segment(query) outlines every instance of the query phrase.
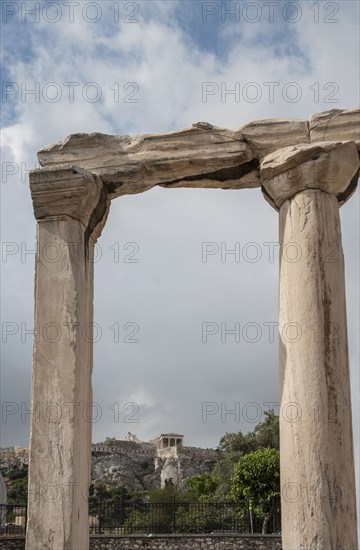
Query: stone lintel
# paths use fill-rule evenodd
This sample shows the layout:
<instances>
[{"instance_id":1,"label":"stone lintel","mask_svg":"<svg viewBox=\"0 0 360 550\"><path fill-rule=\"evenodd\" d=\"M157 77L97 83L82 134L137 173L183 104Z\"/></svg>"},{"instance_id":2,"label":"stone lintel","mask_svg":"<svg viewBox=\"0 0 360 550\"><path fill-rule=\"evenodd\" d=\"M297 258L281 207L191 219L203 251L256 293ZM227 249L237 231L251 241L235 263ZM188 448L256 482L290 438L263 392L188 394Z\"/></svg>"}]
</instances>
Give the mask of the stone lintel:
<instances>
[{"instance_id":1,"label":"stone lintel","mask_svg":"<svg viewBox=\"0 0 360 550\"><path fill-rule=\"evenodd\" d=\"M359 169L359 158L356 145L352 140L346 142L322 142L311 144L301 144L280 149L268 155L261 161L260 172L263 192L266 199L275 209L279 210L283 203L298 193L307 189L318 189L336 196L341 205L349 198L356 188Z\"/></svg>"},{"instance_id":2,"label":"stone lintel","mask_svg":"<svg viewBox=\"0 0 360 550\"><path fill-rule=\"evenodd\" d=\"M309 122L304 120L280 119L269 119L252 122L240 128L240 131L246 141L252 149L256 158L260 159L280 148L290 146L299 143L309 143Z\"/></svg>"},{"instance_id":3,"label":"stone lintel","mask_svg":"<svg viewBox=\"0 0 360 550\"><path fill-rule=\"evenodd\" d=\"M313 115L310 119L309 127L310 131L310 142L334 141L354 141L360 151L360 107L348 110L338 110L336 109L316 114Z\"/></svg>"},{"instance_id":4,"label":"stone lintel","mask_svg":"<svg viewBox=\"0 0 360 550\"><path fill-rule=\"evenodd\" d=\"M111 198L128 194L141 193L158 185L171 188L186 187L231 188L260 187L260 182L257 162L253 162L254 156L252 150L243 139L240 132L219 128L206 123L196 123L192 128L160 134L137 136L112 136L104 134L74 134L64 140L49 146L38 153L39 161L43 167L55 166L62 163L69 163L82 166L101 178L108 191Z\"/></svg>"},{"instance_id":5,"label":"stone lintel","mask_svg":"<svg viewBox=\"0 0 360 550\"><path fill-rule=\"evenodd\" d=\"M106 221L110 202L107 191L99 178L90 171L74 165L63 165L30 171L30 186L35 218L39 221L67 216L81 221L88 235L92 235L96 239L99 235Z\"/></svg>"},{"instance_id":6,"label":"stone lintel","mask_svg":"<svg viewBox=\"0 0 360 550\"><path fill-rule=\"evenodd\" d=\"M148 134L135 136L123 135L110 135L99 133L83 133L73 134L62 140L44 147L38 154L40 165L46 169L68 165L80 166L94 175L100 177L111 199L124 195L144 192L156 186L171 188L209 188L236 189L260 187L259 164L264 157L277 150L286 147L325 141L355 141L360 152L359 119L360 110L358 109L328 111L314 115L310 120L274 119L254 121L235 130L217 127L205 122L197 122L190 128L158 134Z\"/></svg>"}]
</instances>

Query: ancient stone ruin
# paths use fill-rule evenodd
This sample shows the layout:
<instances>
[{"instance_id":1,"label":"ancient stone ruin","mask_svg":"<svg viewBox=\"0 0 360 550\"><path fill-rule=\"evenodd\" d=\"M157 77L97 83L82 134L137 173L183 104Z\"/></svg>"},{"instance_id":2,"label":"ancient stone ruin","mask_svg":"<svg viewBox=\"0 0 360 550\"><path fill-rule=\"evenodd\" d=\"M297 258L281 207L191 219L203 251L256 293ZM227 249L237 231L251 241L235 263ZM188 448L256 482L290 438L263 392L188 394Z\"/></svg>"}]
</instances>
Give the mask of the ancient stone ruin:
<instances>
[{"instance_id":1,"label":"ancient stone ruin","mask_svg":"<svg viewBox=\"0 0 360 550\"><path fill-rule=\"evenodd\" d=\"M174 434L164 434L148 442L143 442L134 434L129 434L123 439L108 438L105 442L93 443L91 451L91 482L95 484L104 483L116 484L135 491L152 490L166 485L170 480L175 484L183 486L186 479L212 471L223 455L222 450L187 446L182 443L174 446L162 448L162 436L169 436ZM21 447L0 448L0 465L6 476L15 469L26 470L29 464L29 450ZM2 479L0 474L0 498L2 495ZM3 489L6 495L6 489L4 484Z\"/></svg>"},{"instance_id":2,"label":"ancient stone ruin","mask_svg":"<svg viewBox=\"0 0 360 550\"><path fill-rule=\"evenodd\" d=\"M143 442L135 435L129 433L124 440L114 440L92 445L92 481L113 481L128 488L137 490L152 489L165 486L168 481L181 486L186 479L207 472L211 472L217 463L222 457L222 452L218 450L187 446L183 445L183 435L175 434L163 434L149 442ZM141 474L141 484L138 478Z\"/></svg>"},{"instance_id":3,"label":"ancient stone ruin","mask_svg":"<svg viewBox=\"0 0 360 550\"><path fill-rule=\"evenodd\" d=\"M280 333L282 538L284 550L354 550L357 546L355 487L343 260L339 208L356 190L359 168L359 108L347 111L335 110L314 115L310 120L268 120L253 122L237 130L218 128L206 123L195 124L192 128L160 135L114 136L99 134L76 134L43 149L38 155L41 168L30 173L30 186L37 226L37 254L35 288L35 326L40 328L34 341L32 399L44 409L58 407L68 415L50 423L47 415L32 416L30 445L29 508L26 549L87 549L89 545L87 491L90 476L91 424L81 412L91 400L92 347L91 338L84 338L84 328L90 330L93 322L93 247L107 219L111 200L122 195L140 193L159 185L168 188L189 187L234 189L261 188L264 197L279 213L280 267ZM299 412L313 410L316 406L330 415L325 421L316 414L296 416ZM299 261L291 262L291 244L302 251ZM59 261L49 261L56 251L61 255ZM290 328L301 326L301 338ZM317 335L308 327L317 325Z\"/></svg>"}]
</instances>

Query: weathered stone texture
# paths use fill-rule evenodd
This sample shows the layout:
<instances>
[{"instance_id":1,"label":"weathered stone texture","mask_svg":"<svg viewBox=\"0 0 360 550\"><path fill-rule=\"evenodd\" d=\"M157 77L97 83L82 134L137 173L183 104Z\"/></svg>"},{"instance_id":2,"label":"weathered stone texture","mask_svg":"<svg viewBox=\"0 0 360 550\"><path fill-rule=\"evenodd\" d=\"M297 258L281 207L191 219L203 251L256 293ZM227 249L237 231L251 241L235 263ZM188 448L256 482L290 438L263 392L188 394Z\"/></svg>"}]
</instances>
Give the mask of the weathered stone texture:
<instances>
[{"instance_id":1,"label":"weathered stone texture","mask_svg":"<svg viewBox=\"0 0 360 550\"><path fill-rule=\"evenodd\" d=\"M35 325L45 326L53 322L72 326L71 338L50 344L48 340L34 341L33 404L89 402L91 398L92 347L85 345L78 328L92 322L92 297L91 236L96 240L106 219L110 200L121 195L143 192L155 186L238 189L262 186L266 199L280 211L281 248L291 241L301 247L302 263L282 260L280 272L280 323L297 323L303 328L315 323L319 331L319 341L303 334L299 344L282 339L282 406L293 400L306 412L317 406L328 408L335 406L335 422L321 423L321 429L309 420L295 424L281 420L281 481L303 485L311 492L293 507L282 494L284 550L353 550L356 546L356 518L344 279L338 206L347 200L356 187L359 167L359 108L348 111L332 111L316 115L309 121L272 120L254 122L234 131L214 127L207 123L196 123L192 128L165 134L129 137L98 134L75 134L40 151L38 158L43 169L30 173L30 181L35 215L38 220ZM91 422L86 426L76 411L69 422L36 422L32 416L30 455L30 484L85 484L90 472ZM88 546L87 507L74 492L48 507L40 507L31 492L28 522L28 550L86 550ZM60 267L39 261L40 252L54 241L65 251ZM335 246L336 260L328 259L326 246ZM336 326L339 340L335 343L329 339L332 326ZM208 546L211 550L221 547L221 540ZM79 246L75 254L72 246L74 241ZM186 550L188 544L183 539L181 548ZM168 468L176 474L174 463Z\"/></svg>"},{"instance_id":2,"label":"weathered stone texture","mask_svg":"<svg viewBox=\"0 0 360 550\"><path fill-rule=\"evenodd\" d=\"M90 538L90 550L135 550L139 549L156 550L281 550L282 546L280 537L274 536L225 536L207 535L201 536L197 535L191 536L182 535L170 536L165 535L161 536L154 535L150 537L138 536L116 536L112 537L106 536L95 536ZM25 539L9 537L5 539L0 539L0 550L25 550Z\"/></svg>"},{"instance_id":3,"label":"weathered stone texture","mask_svg":"<svg viewBox=\"0 0 360 550\"><path fill-rule=\"evenodd\" d=\"M266 156L261 163L261 178L263 187L266 192L266 197L275 208L279 209L285 201L301 191L308 189L320 189L325 192L333 194L339 198L339 202L346 200L354 190L351 184L353 178L357 176L359 168L359 160L357 148L354 142L320 142L316 144L298 145L280 149Z\"/></svg>"},{"instance_id":4,"label":"weathered stone texture","mask_svg":"<svg viewBox=\"0 0 360 550\"><path fill-rule=\"evenodd\" d=\"M143 192L157 185L168 187L189 187L226 188L259 187L258 169L251 162L254 157L252 150L243 140L239 132L215 127L205 123L197 123L191 128L169 133L139 136L113 136L99 133L89 134L74 134L62 141L47 147L38 153L39 162L46 169L59 164L79 165L99 176L108 189L111 197Z\"/></svg>"},{"instance_id":5,"label":"weathered stone texture","mask_svg":"<svg viewBox=\"0 0 360 550\"><path fill-rule=\"evenodd\" d=\"M79 526L87 516L87 504L82 495L82 490L90 481L90 457L91 439L90 422L83 413L87 405L92 402L90 347L81 333L88 320L87 310L92 296L92 286L84 259L87 253L84 242L84 227L81 222L72 218L55 218L39 222L37 241L41 250L52 251L55 245L63 258L57 262L46 261L38 256L35 289L36 297L35 320L38 327L38 337L34 344L34 360L32 410L38 409L39 414L31 418L31 434L29 472L29 505L27 537L29 550L40 550L38 541L42 541L41 550L52 550L55 544L60 548L86 548L86 535ZM69 246L73 242L78 246Z\"/></svg>"},{"instance_id":6,"label":"weathered stone texture","mask_svg":"<svg viewBox=\"0 0 360 550\"><path fill-rule=\"evenodd\" d=\"M254 550L281 550L281 537L269 536L226 536L206 535L202 536L196 535L183 535L165 536L154 535L149 537L116 537L103 539L100 537L91 537L90 550L103 550L109 548L115 550L132 550L145 548L149 550Z\"/></svg>"},{"instance_id":7,"label":"weathered stone texture","mask_svg":"<svg viewBox=\"0 0 360 550\"><path fill-rule=\"evenodd\" d=\"M91 376L92 372L92 342L88 329L92 327L93 313L93 254L94 240L105 222L109 207L109 198L99 179L86 171L63 167L44 172L34 171L29 178L37 226L37 247L35 281L35 320L36 336L33 347L32 410L37 411L31 418L27 544L27 550L84 549L88 547L88 520L87 489L90 479L91 437L91 418L88 413L92 400Z\"/></svg>"},{"instance_id":8,"label":"weathered stone texture","mask_svg":"<svg viewBox=\"0 0 360 550\"><path fill-rule=\"evenodd\" d=\"M160 134L136 136L116 136L98 133L86 134L73 134L63 140L43 148L38 154L40 165L46 170L66 165L75 167L79 166L99 177L107 189L111 198L127 194L141 193L157 185L169 188L185 187L190 188L211 188L234 189L260 187L259 162L263 157L281 148L318 141L355 141L360 150L359 121L359 109L344 111L330 111L315 115L309 120L271 119L252 122L236 130L220 128L204 122L193 124L192 128Z\"/></svg>"},{"instance_id":9,"label":"weathered stone texture","mask_svg":"<svg viewBox=\"0 0 360 550\"><path fill-rule=\"evenodd\" d=\"M339 213L339 205L352 193L351 183L358 173L359 159L355 142L324 142L288 147L270 154L261 162L261 178L267 200L280 211L280 389L281 393L280 436L280 454L283 550L348 550L356 548L357 540L355 488L346 314L344 264Z\"/></svg>"},{"instance_id":10,"label":"weathered stone texture","mask_svg":"<svg viewBox=\"0 0 360 550\"><path fill-rule=\"evenodd\" d=\"M310 133L310 141L313 142L331 141L335 140L344 141L354 141L359 149L360 147L360 107L348 110L338 110L336 109L316 114L311 116L309 125Z\"/></svg>"},{"instance_id":11,"label":"weathered stone texture","mask_svg":"<svg viewBox=\"0 0 360 550\"><path fill-rule=\"evenodd\" d=\"M243 137L250 146L253 151L256 158L260 159L278 149L300 143L309 143L309 121L285 119L269 119L252 122L240 128Z\"/></svg>"},{"instance_id":12,"label":"weathered stone texture","mask_svg":"<svg viewBox=\"0 0 360 550\"><path fill-rule=\"evenodd\" d=\"M348 550L357 548L355 487L347 335L344 266L338 203L335 196L316 190L308 190L297 194L294 198L284 203L280 210L280 238L281 254L280 277L280 313L281 391L280 446L283 546L285 550Z\"/></svg>"}]
</instances>

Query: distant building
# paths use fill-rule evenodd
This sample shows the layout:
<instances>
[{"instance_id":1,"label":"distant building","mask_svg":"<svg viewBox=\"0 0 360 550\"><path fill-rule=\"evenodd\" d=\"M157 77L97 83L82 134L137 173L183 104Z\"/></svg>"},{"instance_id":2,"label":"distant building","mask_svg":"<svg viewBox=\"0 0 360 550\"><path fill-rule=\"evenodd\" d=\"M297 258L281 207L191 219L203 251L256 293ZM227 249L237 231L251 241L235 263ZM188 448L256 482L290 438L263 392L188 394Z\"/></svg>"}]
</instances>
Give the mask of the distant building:
<instances>
[{"instance_id":1,"label":"distant building","mask_svg":"<svg viewBox=\"0 0 360 550\"><path fill-rule=\"evenodd\" d=\"M162 433L150 441L142 441L136 434L128 432L123 439L115 439L115 437L107 437L106 441L92 444L92 468L91 479L93 483L105 483L109 482L124 486L132 490L152 490L161 486L162 487L171 479L174 484L181 484L188 478L210 472L221 459L223 452L219 450L186 446L183 435L175 432ZM6 473L16 468L25 469L29 462L29 450L18 447L1 449L0 460L0 465ZM2 490L0 494L3 502L6 501L6 491ZM0 480L0 490L5 488ZM22 521L19 517L18 522Z\"/></svg>"},{"instance_id":2,"label":"distant building","mask_svg":"<svg viewBox=\"0 0 360 550\"><path fill-rule=\"evenodd\" d=\"M171 447L176 447L178 448L183 447L183 440L184 436L180 434L172 433L168 433L166 434L162 434L155 440L155 444L158 450L159 449L165 449Z\"/></svg>"}]
</instances>

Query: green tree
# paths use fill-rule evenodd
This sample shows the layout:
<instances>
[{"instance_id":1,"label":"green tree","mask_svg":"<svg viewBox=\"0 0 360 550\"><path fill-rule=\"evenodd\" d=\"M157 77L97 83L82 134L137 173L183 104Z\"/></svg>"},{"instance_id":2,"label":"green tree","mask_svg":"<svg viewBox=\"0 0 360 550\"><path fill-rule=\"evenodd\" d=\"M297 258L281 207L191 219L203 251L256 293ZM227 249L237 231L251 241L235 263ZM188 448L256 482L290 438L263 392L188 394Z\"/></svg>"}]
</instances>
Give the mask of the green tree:
<instances>
[{"instance_id":1,"label":"green tree","mask_svg":"<svg viewBox=\"0 0 360 550\"><path fill-rule=\"evenodd\" d=\"M240 431L236 433L226 433L220 440L219 449L223 451L223 457L214 468L212 475L217 484L216 496L220 500L226 500L230 496L232 488L232 477L234 465L239 461L241 457L251 452L264 448L272 448L279 449L279 417L272 411L266 411L264 421L259 423L252 432L244 434Z\"/></svg>"},{"instance_id":2,"label":"green tree","mask_svg":"<svg viewBox=\"0 0 360 550\"><path fill-rule=\"evenodd\" d=\"M98 516L101 529L108 529L112 527L118 530L122 528L128 515L132 509L139 501L142 502L143 497L138 493L128 491L125 487L117 485L115 482L110 482L106 483L101 483L91 484L89 488L89 512L91 516Z\"/></svg>"},{"instance_id":3,"label":"green tree","mask_svg":"<svg viewBox=\"0 0 360 550\"><path fill-rule=\"evenodd\" d=\"M203 473L203 474L189 478L185 480L185 484L184 497L192 501L204 500L208 500L212 498L215 494L218 484L214 477L209 473Z\"/></svg>"},{"instance_id":4,"label":"green tree","mask_svg":"<svg viewBox=\"0 0 360 550\"><path fill-rule=\"evenodd\" d=\"M250 432L244 435L241 431L234 433L227 433L220 439L219 448L227 454L229 455L237 453L244 454L266 447L279 449L279 417L272 411L265 411L265 420L257 424L253 432Z\"/></svg>"},{"instance_id":5,"label":"green tree","mask_svg":"<svg viewBox=\"0 0 360 550\"><path fill-rule=\"evenodd\" d=\"M178 485L173 484L173 482L167 480L165 483L165 487L161 488L154 489L149 492L149 503L169 503L174 501L172 500L179 495L179 489Z\"/></svg>"},{"instance_id":6,"label":"green tree","mask_svg":"<svg viewBox=\"0 0 360 550\"><path fill-rule=\"evenodd\" d=\"M5 470L5 468L2 468L2 472L4 480L6 484L7 490L7 500L8 504L23 504L27 502L28 482L28 465L24 465L20 467L16 467L11 470Z\"/></svg>"},{"instance_id":7,"label":"green tree","mask_svg":"<svg viewBox=\"0 0 360 550\"><path fill-rule=\"evenodd\" d=\"M276 506L276 502L280 495L280 459L278 449L264 448L244 455L234 466L232 480L232 497L239 502L248 499L253 502L258 509L264 516L262 528L262 533L266 535L269 522L274 514Z\"/></svg>"},{"instance_id":8,"label":"green tree","mask_svg":"<svg viewBox=\"0 0 360 550\"><path fill-rule=\"evenodd\" d=\"M257 425L254 430L254 437L256 441L257 449L264 448L271 448L279 450L279 417L272 411L266 411L265 414L265 420Z\"/></svg>"},{"instance_id":9,"label":"green tree","mask_svg":"<svg viewBox=\"0 0 360 550\"><path fill-rule=\"evenodd\" d=\"M248 432L250 433L244 435L241 431L234 433L227 433L220 439L219 448L228 455L235 454L240 454L240 455L248 453L257 449L257 443L253 432Z\"/></svg>"}]
</instances>

